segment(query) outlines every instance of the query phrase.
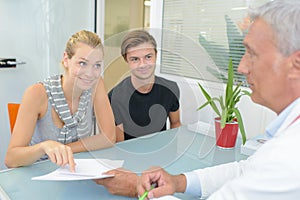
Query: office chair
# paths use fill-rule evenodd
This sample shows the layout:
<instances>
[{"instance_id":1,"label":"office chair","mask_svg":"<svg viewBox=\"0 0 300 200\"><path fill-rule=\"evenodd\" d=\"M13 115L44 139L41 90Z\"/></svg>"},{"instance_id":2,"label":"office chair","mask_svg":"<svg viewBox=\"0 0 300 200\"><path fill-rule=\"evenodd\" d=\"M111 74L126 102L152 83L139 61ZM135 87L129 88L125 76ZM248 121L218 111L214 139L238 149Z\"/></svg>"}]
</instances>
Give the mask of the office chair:
<instances>
[{"instance_id":1,"label":"office chair","mask_svg":"<svg viewBox=\"0 0 300 200\"><path fill-rule=\"evenodd\" d=\"M16 103L8 103L7 106L8 106L8 110L9 118L10 126L11 134L12 134L15 123L17 116L20 104Z\"/></svg>"}]
</instances>

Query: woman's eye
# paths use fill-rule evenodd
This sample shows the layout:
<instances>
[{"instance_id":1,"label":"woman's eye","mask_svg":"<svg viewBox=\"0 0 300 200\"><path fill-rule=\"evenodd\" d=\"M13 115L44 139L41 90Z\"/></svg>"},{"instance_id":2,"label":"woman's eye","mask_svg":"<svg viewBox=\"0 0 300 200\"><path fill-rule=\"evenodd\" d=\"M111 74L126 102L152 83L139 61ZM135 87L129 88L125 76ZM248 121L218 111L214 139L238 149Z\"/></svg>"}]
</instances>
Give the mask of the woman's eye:
<instances>
[{"instance_id":1,"label":"woman's eye","mask_svg":"<svg viewBox=\"0 0 300 200\"><path fill-rule=\"evenodd\" d=\"M99 64L95 64L94 67L97 69L101 68L101 64L97 63Z\"/></svg>"},{"instance_id":2,"label":"woman's eye","mask_svg":"<svg viewBox=\"0 0 300 200\"><path fill-rule=\"evenodd\" d=\"M150 60L152 57L152 55L147 55L146 58L148 60Z\"/></svg>"},{"instance_id":3,"label":"woman's eye","mask_svg":"<svg viewBox=\"0 0 300 200\"><path fill-rule=\"evenodd\" d=\"M82 67L87 65L86 62L82 61L78 63L80 64L78 65L82 66Z\"/></svg>"}]
</instances>

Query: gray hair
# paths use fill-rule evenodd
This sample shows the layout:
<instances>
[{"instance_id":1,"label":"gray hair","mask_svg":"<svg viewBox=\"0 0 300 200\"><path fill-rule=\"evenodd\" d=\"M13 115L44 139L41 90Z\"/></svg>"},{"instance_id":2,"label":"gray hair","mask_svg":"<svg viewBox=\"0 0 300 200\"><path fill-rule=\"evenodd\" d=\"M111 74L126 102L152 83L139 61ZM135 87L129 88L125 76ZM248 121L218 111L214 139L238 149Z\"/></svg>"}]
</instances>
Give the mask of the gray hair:
<instances>
[{"instance_id":1,"label":"gray hair","mask_svg":"<svg viewBox=\"0 0 300 200\"><path fill-rule=\"evenodd\" d=\"M148 33L147 31L143 30L135 30L126 34L121 45L121 54L125 60L126 61L127 61L126 57L127 53L127 50L130 48L135 47L141 44L148 43L152 45L156 53L157 51L157 45L155 40L153 36Z\"/></svg>"},{"instance_id":2,"label":"gray hair","mask_svg":"<svg viewBox=\"0 0 300 200\"><path fill-rule=\"evenodd\" d=\"M296 51L300 50L300 0L275 0L267 3L254 10L250 10L249 13L251 19L254 20L257 18L261 18L267 22L271 27L274 32L275 36L277 40L277 46L279 51L284 55L289 55Z\"/></svg>"}]
</instances>

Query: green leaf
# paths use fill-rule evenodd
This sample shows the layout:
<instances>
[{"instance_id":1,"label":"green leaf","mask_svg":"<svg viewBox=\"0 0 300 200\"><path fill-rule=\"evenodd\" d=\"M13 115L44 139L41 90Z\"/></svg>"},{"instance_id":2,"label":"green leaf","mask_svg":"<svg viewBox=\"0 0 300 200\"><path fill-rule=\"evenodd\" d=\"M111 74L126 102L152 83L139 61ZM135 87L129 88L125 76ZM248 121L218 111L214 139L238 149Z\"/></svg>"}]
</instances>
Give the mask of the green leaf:
<instances>
[{"instance_id":1,"label":"green leaf","mask_svg":"<svg viewBox=\"0 0 300 200\"><path fill-rule=\"evenodd\" d=\"M215 113L219 116L221 116L220 112L214 101L218 101L218 99L216 98L211 98L211 97L206 91L200 84L199 82L198 84L203 94L207 101L206 103L205 103L196 110L198 110L202 109L204 107L209 104L210 104Z\"/></svg>"},{"instance_id":2,"label":"green leaf","mask_svg":"<svg viewBox=\"0 0 300 200\"><path fill-rule=\"evenodd\" d=\"M242 141L243 145L245 144L246 140L246 135L242 119L241 115L238 109L235 108L233 109L237 119L239 127L242 137Z\"/></svg>"},{"instance_id":3,"label":"green leaf","mask_svg":"<svg viewBox=\"0 0 300 200\"><path fill-rule=\"evenodd\" d=\"M251 93L249 91L243 90L242 93L243 91L244 95L251 96Z\"/></svg>"},{"instance_id":4,"label":"green leaf","mask_svg":"<svg viewBox=\"0 0 300 200\"><path fill-rule=\"evenodd\" d=\"M226 123L227 119L226 121L227 115L227 108L225 108L222 113L220 124L220 128L223 129L225 127Z\"/></svg>"},{"instance_id":5,"label":"green leaf","mask_svg":"<svg viewBox=\"0 0 300 200\"><path fill-rule=\"evenodd\" d=\"M206 91L201 85L199 82L198 85L200 88L203 94L208 101L212 99L211 98L210 96Z\"/></svg>"},{"instance_id":6,"label":"green leaf","mask_svg":"<svg viewBox=\"0 0 300 200\"><path fill-rule=\"evenodd\" d=\"M218 108L214 102L215 101L217 101L220 105L221 101L219 98L214 97L213 99L212 97L212 101L210 103L211 106L215 112L220 118L221 116L220 112Z\"/></svg>"},{"instance_id":7,"label":"green leaf","mask_svg":"<svg viewBox=\"0 0 300 200\"><path fill-rule=\"evenodd\" d=\"M228 66L228 78L226 88L226 92L225 97L226 101L226 105L228 104L232 95L233 91L233 70L232 59L230 58Z\"/></svg>"},{"instance_id":8,"label":"green leaf","mask_svg":"<svg viewBox=\"0 0 300 200\"><path fill-rule=\"evenodd\" d=\"M198 111L210 104L210 101L208 101L206 102L197 108L197 112Z\"/></svg>"}]
</instances>

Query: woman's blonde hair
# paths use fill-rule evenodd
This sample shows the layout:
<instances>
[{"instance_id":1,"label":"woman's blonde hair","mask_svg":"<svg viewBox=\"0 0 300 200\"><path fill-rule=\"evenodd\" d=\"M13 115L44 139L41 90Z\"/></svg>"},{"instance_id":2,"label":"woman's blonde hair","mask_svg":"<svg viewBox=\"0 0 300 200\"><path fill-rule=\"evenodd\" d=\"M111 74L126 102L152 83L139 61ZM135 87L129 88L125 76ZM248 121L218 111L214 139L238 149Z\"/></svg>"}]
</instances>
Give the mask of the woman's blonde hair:
<instances>
[{"instance_id":1,"label":"woman's blonde hair","mask_svg":"<svg viewBox=\"0 0 300 200\"><path fill-rule=\"evenodd\" d=\"M65 52L67 53L69 59L71 59L74 55L79 42L87 45L93 48L100 48L102 51L103 54L103 46L100 38L96 33L85 30L82 30L72 35L69 39L66 44Z\"/></svg>"}]
</instances>

